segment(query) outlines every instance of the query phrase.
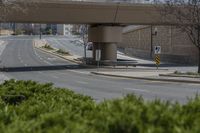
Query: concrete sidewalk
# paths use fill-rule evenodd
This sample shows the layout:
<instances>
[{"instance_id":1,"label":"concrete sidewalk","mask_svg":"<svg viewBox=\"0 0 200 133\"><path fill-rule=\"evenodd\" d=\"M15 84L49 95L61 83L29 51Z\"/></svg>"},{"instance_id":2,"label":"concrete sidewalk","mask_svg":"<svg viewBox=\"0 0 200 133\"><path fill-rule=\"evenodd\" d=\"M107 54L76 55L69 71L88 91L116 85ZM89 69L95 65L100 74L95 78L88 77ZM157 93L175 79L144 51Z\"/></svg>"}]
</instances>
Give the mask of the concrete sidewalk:
<instances>
[{"instance_id":1,"label":"concrete sidewalk","mask_svg":"<svg viewBox=\"0 0 200 133\"><path fill-rule=\"evenodd\" d=\"M159 76L160 75L170 74L174 72L175 71L169 70L159 70L140 68L142 69L139 68L135 69L134 71L134 69L127 71L126 70L122 71L113 70L109 71L96 71L90 72L93 74L107 76L118 77L125 78L136 79L147 80L156 81L173 82L190 83L200 84L200 78L196 78L182 77L175 77Z\"/></svg>"}]
</instances>

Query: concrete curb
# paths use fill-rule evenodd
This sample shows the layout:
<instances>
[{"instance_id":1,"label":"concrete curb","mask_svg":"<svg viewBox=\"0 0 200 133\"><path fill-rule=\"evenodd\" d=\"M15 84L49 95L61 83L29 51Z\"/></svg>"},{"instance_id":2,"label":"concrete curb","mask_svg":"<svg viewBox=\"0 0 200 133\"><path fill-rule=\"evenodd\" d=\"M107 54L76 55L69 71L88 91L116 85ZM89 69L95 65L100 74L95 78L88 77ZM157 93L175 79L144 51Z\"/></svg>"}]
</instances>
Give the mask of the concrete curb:
<instances>
[{"instance_id":1,"label":"concrete curb","mask_svg":"<svg viewBox=\"0 0 200 133\"><path fill-rule=\"evenodd\" d=\"M91 74L100 75L105 76L118 77L123 78L138 79L144 80L155 81L171 82L185 83L189 83L200 84L200 81L185 80L173 79L163 79L155 78L141 77L137 77L127 76L117 75L107 74L96 72L91 72Z\"/></svg>"},{"instance_id":2,"label":"concrete curb","mask_svg":"<svg viewBox=\"0 0 200 133\"><path fill-rule=\"evenodd\" d=\"M53 55L63 59L77 64L82 66L90 68L94 68L94 66L91 66L83 64L79 61L78 61L64 57L63 56L52 52L39 47L36 47L34 43L33 45L34 47L35 48L45 53Z\"/></svg>"},{"instance_id":3,"label":"concrete curb","mask_svg":"<svg viewBox=\"0 0 200 133\"><path fill-rule=\"evenodd\" d=\"M61 55L48 51L41 48L35 47L34 45L35 48L42 51L43 52L54 55L55 56L59 57L65 60L78 64L80 64L80 62L76 61L75 60L64 57Z\"/></svg>"},{"instance_id":4,"label":"concrete curb","mask_svg":"<svg viewBox=\"0 0 200 133\"><path fill-rule=\"evenodd\" d=\"M181 75L167 74L159 74L159 76L166 77L180 77L189 78L193 79L191 78L195 79L199 78L200 80L200 77L196 76L197 77L193 76Z\"/></svg>"}]
</instances>

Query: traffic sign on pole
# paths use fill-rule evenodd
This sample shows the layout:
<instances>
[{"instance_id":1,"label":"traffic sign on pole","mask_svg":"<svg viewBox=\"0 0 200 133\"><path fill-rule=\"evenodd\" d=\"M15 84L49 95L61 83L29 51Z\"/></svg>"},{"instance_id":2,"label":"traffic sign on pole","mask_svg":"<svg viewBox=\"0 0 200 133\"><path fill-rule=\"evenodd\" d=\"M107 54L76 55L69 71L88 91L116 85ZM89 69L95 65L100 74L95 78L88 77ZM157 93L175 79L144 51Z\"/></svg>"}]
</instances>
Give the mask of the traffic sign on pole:
<instances>
[{"instance_id":1,"label":"traffic sign on pole","mask_svg":"<svg viewBox=\"0 0 200 133\"><path fill-rule=\"evenodd\" d=\"M96 50L96 61L100 61L101 57L101 50Z\"/></svg>"},{"instance_id":2,"label":"traffic sign on pole","mask_svg":"<svg viewBox=\"0 0 200 133\"><path fill-rule=\"evenodd\" d=\"M157 55L155 56L155 60L157 68L157 70L160 64L160 57L161 56Z\"/></svg>"},{"instance_id":3,"label":"traffic sign on pole","mask_svg":"<svg viewBox=\"0 0 200 133\"><path fill-rule=\"evenodd\" d=\"M97 67L97 71L99 71L100 64L101 56L101 50L99 49L96 50L96 55Z\"/></svg>"},{"instance_id":4,"label":"traffic sign on pole","mask_svg":"<svg viewBox=\"0 0 200 133\"><path fill-rule=\"evenodd\" d=\"M155 46L154 51L155 54L161 54L161 46Z\"/></svg>"},{"instance_id":5,"label":"traffic sign on pole","mask_svg":"<svg viewBox=\"0 0 200 133\"><path fill-rule=\"evenodd\" d=\"M157 70L160 64L160 58L161 50L161 46L155 46L154 49L155 57L155 61L157 68Z\"/></svg>"}]
</instances>

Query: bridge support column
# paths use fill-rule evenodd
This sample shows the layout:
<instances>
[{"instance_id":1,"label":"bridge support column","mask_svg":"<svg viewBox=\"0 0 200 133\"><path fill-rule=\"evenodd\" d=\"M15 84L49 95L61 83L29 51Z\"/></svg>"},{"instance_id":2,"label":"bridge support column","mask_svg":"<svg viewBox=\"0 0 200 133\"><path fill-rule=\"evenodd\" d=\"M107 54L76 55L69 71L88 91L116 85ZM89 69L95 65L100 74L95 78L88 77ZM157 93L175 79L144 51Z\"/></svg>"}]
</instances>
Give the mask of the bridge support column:
<instances>
[{"instance_id":1,"label":"bridge support column","mask_svg":"<svg viewBox=\"0 0 200 133\"><path fill-rule=\"evenodd\" d=\"M96 26L94 27L90 27L89 29L88 40L91 42L93 42L93 58L95 61L96 55L96 50L99 49L101 50L101 60L107 60L116 61L117 59L117 48L116 44L120 42L121 42L122 38L122 27L118 26Z\"/></svg>"},{"instance_id":2,"label":"bridge support column","mask_svg":"<svg viewBox=\"0 0 200 133\"><path fill-rule=\"evenodd\" d=\"M117 53L116 55L117 49L117 47L115 43L93 43L93 59L97 58L96 57L96 51L97 49L101 50L101 60L110 60L115 61L117 58Z\"/></svg>"}]
</instances>

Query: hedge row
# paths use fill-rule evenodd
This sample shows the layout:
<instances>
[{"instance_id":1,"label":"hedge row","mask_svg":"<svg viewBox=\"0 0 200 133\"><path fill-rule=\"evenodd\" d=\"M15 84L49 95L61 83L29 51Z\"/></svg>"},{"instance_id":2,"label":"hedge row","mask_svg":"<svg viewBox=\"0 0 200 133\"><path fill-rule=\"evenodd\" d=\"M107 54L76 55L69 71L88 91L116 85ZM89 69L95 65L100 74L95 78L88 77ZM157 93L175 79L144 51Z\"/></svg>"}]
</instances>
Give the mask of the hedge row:
<instances>
[{"instance_id":1,"label":"hedge row","mask_svg":"<svg viewBox=\"0 0 200 133\"><path fill-rule=\"evenodd\" d=\"M0 85L0 133L74 133L200 133L200 99L198 96L184 105L181 105L177 103L163 102L157 100L149 102L145 102L141 97L137 97L133 95L129 95L121 99L106 101L98 104L89 97L78 94L63 88L56 88L51 84L41 84L31 81L20 81L10 80Z\"/></svg>"}]
</instances>

